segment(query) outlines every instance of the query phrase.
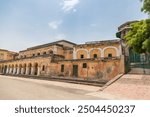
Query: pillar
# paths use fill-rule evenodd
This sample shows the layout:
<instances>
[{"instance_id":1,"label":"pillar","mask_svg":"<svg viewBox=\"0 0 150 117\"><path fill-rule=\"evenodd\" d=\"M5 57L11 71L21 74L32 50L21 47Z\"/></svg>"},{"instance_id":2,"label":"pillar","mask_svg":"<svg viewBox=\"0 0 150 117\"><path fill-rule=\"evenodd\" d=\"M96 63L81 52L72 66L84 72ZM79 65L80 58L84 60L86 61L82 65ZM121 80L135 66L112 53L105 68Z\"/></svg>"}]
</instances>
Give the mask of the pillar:
<instances>
[{"instance_id":1,"label":"pillar","mask_svg":"<svg viewBox=\"0 0 150 117\"><path fill-rule=\"evenodd\" d=\"M14 67L13 74L17 73L16 72L16 67Z\"/></svg>"},{"instance_id":2,"label":"pillar","mask_svg":"<svg viewBox=\"0 0 150 117\"><path fill-rule=\"evenodd\" d=\"M41 71L40 67L38 67L38 71L37 76L39 76Z\"/></svg>"},{"instance_id":3,"label":"pillar","mask_svg":"<svg viewBox=\"0 0 150 117\"><path fill-rule=\"evenodd\" d=\"M104 49L102 49L101 56L103 59L104 55Z\"/></svg>"},{"instance_id":4,"label":"pillar","mask_svg":"<svg viewBox=\"0 0 150 117\"><path fill-rule=\"evenodd\" d=\"M25 75L29 75L29 67L26 67L26 71Z\"/></svg>"},{"instance_id":5,"label":"pillar","mask_svg":"<svg viewBox=\"0 0 150 117\"><path fill-rule=\"evenodd\" d=\"M17 69L17 76L19 74L20 70L19 66Z\"/></svg>"},{"instance_id":6,"label":"pillar","mask_svg":"<svg viewBox=\"0 0 150 117\"><path fill-rule=\"evenodd\" d=\"M9 74L11 74L12 70L12 68L9 69Z\"/></svg>"},{"instance_id":7,"label":"pillar","mask_svg":"<svg viewBox=\"0 0 150 117\"><path fill-rule=\"evenodd\" d=\"M31 67L31 75L34 75L35 69L34 67Z\"/></svg>"},{"instance_id":8,"label":"pillar","mask_svg":"<svg viewBox=\"0 0 150 117\"><path fill-rule=\"evenodd\" d=\"M9 74L9 66L6 71L6 74ZM2 70L2 72L3 72L3 71Z\"/></svg>"},{"instance_id":9,"label":"pillar","mask_svg":"<svg viewBox=\"0 0 150 117\"><path fill-rule=\"evenodd\" d=\"M24 68L22 66L21 71L21 75L25 74L24 73Z\"/></svg>"},{"instance_id":10,"label":"pillar","mask_svg":"<svg viewBox=\"0 0 150 117\"><path fill-rule=\"evenodd\" d=\"M73 59L76 59L76 52L74 47L73 52Z\"/></svg>"},{"instance_id":11,"label":"pillar","mask_svg":"<svg viewBox=\"0 0 150 117\"><path fill-rule=\"evenodd\" d=\"M90 52L88 50L87 54L87 58L90 58Z\"/></svg>"}]
</instances>

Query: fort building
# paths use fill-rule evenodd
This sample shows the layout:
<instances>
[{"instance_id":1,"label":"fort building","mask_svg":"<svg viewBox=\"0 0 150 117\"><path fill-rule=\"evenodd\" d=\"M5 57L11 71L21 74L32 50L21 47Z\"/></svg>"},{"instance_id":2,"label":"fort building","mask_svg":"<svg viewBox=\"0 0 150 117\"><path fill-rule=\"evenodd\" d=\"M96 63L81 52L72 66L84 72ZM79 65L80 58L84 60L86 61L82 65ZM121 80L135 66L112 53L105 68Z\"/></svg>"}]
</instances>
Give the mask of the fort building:
<instances>
[{"instance_id":1,"label":"fort building","mask_svg":"<svg viewBox=\"0 0 150 117\"><path fill-rule=\"evenodd\" d=\"M44 76L48 77L57 76L73 78L98 79L97 80L103 79L108 80L109 80L113 78L117 75L125 72L124 65L124 56L122 53L122 49L121 40L117 39L116 40L96 41L91 42L87 42L84 44L76 44L72 42L65 40L56 41L51 43L41 45L29 48L28 48L17 53L8 51L6 50L0 50L0 59L1 57L0 66L0 74L13 75L36 76Z\"/></svg>"},{"instance_id":2,"label":"fort building","mask_svg":"<svg viewBox=\"0 0 150 117\"><path fill-rule=\"evenodd\" d=\"M0 49L0 61L9 60L10 60L14 59L14 56L18 53L10 51L2 49Z\"/></svg>"}]
</instances>

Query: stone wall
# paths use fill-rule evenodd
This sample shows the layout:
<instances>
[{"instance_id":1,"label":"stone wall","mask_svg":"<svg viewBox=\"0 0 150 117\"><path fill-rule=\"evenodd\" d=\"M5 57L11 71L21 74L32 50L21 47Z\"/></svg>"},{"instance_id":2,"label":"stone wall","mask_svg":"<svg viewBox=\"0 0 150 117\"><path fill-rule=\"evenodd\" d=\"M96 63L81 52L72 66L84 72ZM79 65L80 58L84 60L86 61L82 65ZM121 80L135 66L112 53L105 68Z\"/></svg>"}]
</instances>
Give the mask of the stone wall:
<instances>
[{"instance_id":1,"label":"stone wall","mask_svg":"<svg viewBox=\"0 0 150 117\"><path fill-rule=\"evenodd\" d=\"M57 68L58 74L54 74L57 75L67 77L78 77L88 79L86 78L95 79L104 79L109 80L115 77L116 75L124 73L124 56L122 56L119 58L108 59L102 60L91 59L83 60L66 61L59 61L56 70ZM79 66L78 67L77 74L79 75L75 76L73 72L73 66L75 65ZM61 70L61 66L64 65L64 69L63 73Z\"/></svg>"}]
</instances>

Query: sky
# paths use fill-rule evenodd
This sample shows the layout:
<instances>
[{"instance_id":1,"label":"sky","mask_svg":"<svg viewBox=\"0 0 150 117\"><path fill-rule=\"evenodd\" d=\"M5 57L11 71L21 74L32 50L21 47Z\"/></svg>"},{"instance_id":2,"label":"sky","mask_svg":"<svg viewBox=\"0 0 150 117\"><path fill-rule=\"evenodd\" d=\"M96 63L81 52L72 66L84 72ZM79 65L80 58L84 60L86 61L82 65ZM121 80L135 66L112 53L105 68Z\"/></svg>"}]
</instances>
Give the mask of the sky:
<instances>
[{"instance_id":1,"label":"sky","mask_svg":"<svg viewBox=\"0 0 150 117\"><path fill-rule=\"evenodd\" d=\"M141 8L142 4L139 0L0 0L0 48L9 50L14 51L18 51L25 50L26 48L51 42L63 39L79 44L91 41L96 41L116 39L115 35L117 31L118 26L128 21L145 19L149 16L141 12Z\"/></svg>"}]
</instances>

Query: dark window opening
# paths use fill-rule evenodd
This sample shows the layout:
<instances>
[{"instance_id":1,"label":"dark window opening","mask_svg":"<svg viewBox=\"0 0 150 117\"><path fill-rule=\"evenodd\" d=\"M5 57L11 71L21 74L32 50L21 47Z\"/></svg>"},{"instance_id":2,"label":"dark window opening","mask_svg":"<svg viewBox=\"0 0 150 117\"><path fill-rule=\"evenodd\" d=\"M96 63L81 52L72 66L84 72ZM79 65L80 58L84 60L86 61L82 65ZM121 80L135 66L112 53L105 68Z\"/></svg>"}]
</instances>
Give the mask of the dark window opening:
<instances>
[{"instance_id":1,"label":"dark window opening","mask_svg":"<svg viewBox=\"0 0 150 117\"><path fill-rule=\"evenodd\" d=\"M108 54L108 57L111 58L112 58L112 54Z\"/></svg>"},{"instance_id":2,"label":"dark window opening","mask_svg":"<svg viewBox=\"0 0 150 117\"><path fill-rule=\"evenodd\" d=\"M41 53L36 54L39 56L40 54Z\"/></svg>"},{"instance_id":3,"label":"dark window opening","mask_svg":"<svg viewBox=\"0 0 150 117\"><path fill-rule=\"evenodd\" d=\"M35 54L32 55L35 56Z\"/></svg>"},{"instance_id":4,"label":"dark window opening","mask_svg":"<svg viewBox=\"0 0 150 117\"><path fill-rule=\"evenodd\" d=\"M53 54L53 51L49 51L49 54Z\"/></svg>"},{"instance_id":5,"label":"dark window opening","mask_svg":"<svg viewBox=\"0 0 150 117\"><path fill-rule=\"evenodd\" d=\"M87 63L83 63L83 68L87 68Z\"/></svg>"},{"instance_id":6,"label":"dark window opening","mask_svg":"<svg viewBox=\"0 0 150 117\"><path fill-rule=\"evenodd\" d=\"M84 58L84 57L83 53L80 57L80 58Z\"/></svg>"},{"instance_id":7,"label":"dark window opening","mask_svg":"<svg viewBox=\"0 0 150 117\"><path fill-rule=\"evenodd\" d=\"M46 55L46 52L44 52L43 55Z\"/></svg>"},{"instance_id":8,"label":"dark window opening","mask_svg":"<svg viewBox=\"0 0 150 117\"><path fill-rule=\"evenodd\" d=\"M61 65L61 72L64 72L64 65Z\"/></svg>"},{"instance_id":9,"label":"dark window opening","mask_svg":"<svg viewBox=\"0 0 150 117\"><path fill-rule=\"evenodd\" d=\"M94 54L94 58L97 58L97 54Z\"/></svg>"},{"instance_id":10,"label":"dark window opening","mask_svg":"<svg viewBox=\"0 0 150 117\"><path fill-rule=\"evenodd\" d=\"M42 71L45 71L45 66L43 64Z\"/></svg>"}]
</instances>

